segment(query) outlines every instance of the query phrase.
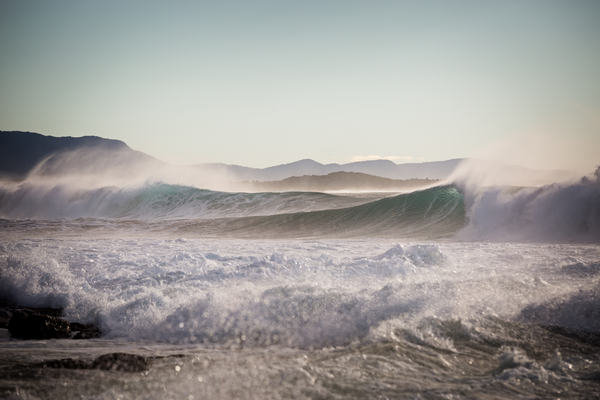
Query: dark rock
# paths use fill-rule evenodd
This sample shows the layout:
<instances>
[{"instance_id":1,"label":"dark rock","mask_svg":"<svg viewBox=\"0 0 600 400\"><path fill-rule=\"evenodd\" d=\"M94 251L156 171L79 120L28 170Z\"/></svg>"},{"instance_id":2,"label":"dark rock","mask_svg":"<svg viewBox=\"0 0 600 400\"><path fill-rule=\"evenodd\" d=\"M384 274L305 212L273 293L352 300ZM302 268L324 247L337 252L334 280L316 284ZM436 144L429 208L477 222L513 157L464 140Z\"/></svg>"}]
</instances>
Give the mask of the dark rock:
<instances>
[{"instance_id":1,"label":"dark rock","mask_svg":"<svg viewBox=\"0 0 600 400\"><path fill-rule=\"evenodd\" d=\"M108 371L127 372L142 372L146 371L150 368L150 364L146 358L138 355L123 353L111 353L97 357L94 361L88 361L76 359L64 359L47 361L34 365L34 367L43 368L70 369L79 369L88 370L92 369Z\"/></svg>"},{"instance_id":2,"label":"dark rock","mask_svg":"<svg viewBox=\"0 0 600 400\"><path fill-rule=\"evenodd\" d=\"M6 305L0 306L0 328L9 329L9 333L15 338L28 339L69 338L74 333L73 339L89 339L101 337L102 333L99 327L93 324L84 324L76 322L68 322L60 317L63 315L63 309L50 307L18 307ZM9 328L10 322L13 316L18 314L17 318L12 324L12 328Z\"/></svg>"},{"instance_id":3,"label":"dark rock","mask_svg":"<svg viewBox=\"0 0 600 400\"><path fill-rule=\"evenodd\" d=\"M77 332L73 338L74 339L88 339L97 338L101 337L101 332L100 328L93 324L83 324L75 322L69 324L72 332Z\"/></svg>"},{"instance_id":4,"label":"dark rock","mask_svg":"<svg viewBox=\"0 0 600 400\"><path fill-rule=\"evenodd\" d=\"M581 380L586 380L600 382L600 372L592 372L594 373L589 373L578 378Z\"/></svg>"},{"instance_id":5,"label":"dark rock","mask_svg":"<svg viewBox=\"0 0 600 400\"><path fill-rule=\"evenodd\" d=\"M42 363L34 365L37 367L44 368L70 369L91 369L91 362L82 360L67 358L69 359L54 360L46 361Z\"/></svg>"},{"instance_id":6,"label":"dark rock","mask_svg":"<svg viewBox=\"0 0 600 400\"><path fill-rule=\"evenodd\" d=\"M7 329L8 329L8 325L10 320L12 316L13 315L11 311L5 308L0 308L0 328Z\"/></svg>"},{"instance_id":7,"label":"dark rock","mask_svg":"<svg viewBox=\"0 0 600 400\"><path fill-rule=\"evenodd\" d=\"M29 307L24 309L31 313L42 315L46 315L54 317L59 317L59 318L63 316L63 310L62 308L50 307Z\"/></svg>"},{"instance_id":8,"label":"dark rock","mask_svg":"<svg viewBox=\"0 0 600 400\"><path fill-rule=\"evenodd\" d=\"M150 366L146 358L138 355L123 353L110 353L99 357L93 362L92 367L93 369L97 369L111 371L134 372L140 372L147 371Z\"/></svg>"},{"instance_id":9,"label":"dark rock","mask_svg":"<svg viewBox=\"0 0 600 400\"><path fill-rule=\"evenodd\" d=\"M54 317L59 317L59 318L63 316L63 309L54 307L3 307L6 309L13 313L13 314L19 312L29 314L33 314L46 315Z\"/></svg>"},{"instance_id":10,"label":"dark rock","mask_svg":"<svg viewBox=\"0 0 600 400\"><path fill-rule=\"evenodd\" d=\"M573 339L591 346L600 347L600 334L597 333L579 330L559 326L549 325L539 325L544 329L553 333L557 334Z\"/></svg>"},{"instance_id":11,"label":"dark rock","mask_svg":"<svg viewBox=\"0 0 600 400\"><path fill-rule=\"evenodd\" d=\"M55 339L70 338L71 334L70 324L65 320L61 318L53 316L36 314L24 311L16 311L13 315L9 322L8 327L9 332L12 337L23 339Z\"/></svg>"}]
</instances>

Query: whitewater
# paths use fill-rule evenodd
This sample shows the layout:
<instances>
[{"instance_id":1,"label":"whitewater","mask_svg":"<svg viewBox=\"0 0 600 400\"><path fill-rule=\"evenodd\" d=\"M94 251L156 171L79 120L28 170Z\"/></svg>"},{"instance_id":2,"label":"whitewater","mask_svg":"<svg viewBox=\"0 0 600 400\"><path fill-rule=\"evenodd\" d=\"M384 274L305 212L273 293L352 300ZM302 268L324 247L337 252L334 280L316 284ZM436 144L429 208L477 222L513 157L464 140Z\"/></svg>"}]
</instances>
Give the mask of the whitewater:
<instances>
[{"instance_id":1,"label":"whitewater","mask_svg":"<svg viewBox=\"0 0 600 400\"><path fill-rule=\"evenodd\" d=\"M62 308L65 320L98 324L104 336L87 340L18 340L0 328L0 398L17 399L289 399L418 399L596 398L600 396L600 177L598 173L578 180L537 187L479 186L458 178L439 186L408 193L335 194L306 192L246 193L214 191L174 182L90 186L49 179L0 184L0 305ZM141 355L151 362L148 371L136 372L43 368L41 362L68 358L87 360L113 352Z\"/></svg>"}]
</instances>

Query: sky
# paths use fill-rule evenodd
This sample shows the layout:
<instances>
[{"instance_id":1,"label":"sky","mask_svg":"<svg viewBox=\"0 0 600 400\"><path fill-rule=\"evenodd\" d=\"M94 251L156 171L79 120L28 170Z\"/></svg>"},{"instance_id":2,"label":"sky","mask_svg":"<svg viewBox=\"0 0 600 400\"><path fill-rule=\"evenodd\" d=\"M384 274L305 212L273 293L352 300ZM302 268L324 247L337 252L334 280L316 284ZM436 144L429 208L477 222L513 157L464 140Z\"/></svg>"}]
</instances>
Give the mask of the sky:
<instances>
[{"instance_id":1,"label":"sky","mask_svg":"<svg viewBox=\"0 0 600 400\"><path fill-rule=\"evenodd\" d=\"M230 1L0 0L0 130L30 131L53 136L97 136L122 140L135 149L176 165L217 162L261 168L308 158L327 164L385 158L397 163L435 161L466 157L489 157L537 168L591 171L600 161L600 4L595 0L462 1L327 1Z\"/></svg>"}]
</instances>

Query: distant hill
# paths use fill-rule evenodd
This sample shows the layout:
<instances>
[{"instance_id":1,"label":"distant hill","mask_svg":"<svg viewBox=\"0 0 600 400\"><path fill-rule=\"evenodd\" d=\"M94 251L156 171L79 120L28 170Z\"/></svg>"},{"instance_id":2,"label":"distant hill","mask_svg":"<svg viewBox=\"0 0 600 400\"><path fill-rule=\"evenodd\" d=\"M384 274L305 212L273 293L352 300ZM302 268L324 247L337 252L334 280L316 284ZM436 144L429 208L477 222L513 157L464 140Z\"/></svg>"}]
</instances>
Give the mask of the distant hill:
<instances>
[{"instance_id":1,"label":"distant hill","mask_svg":"<svg viewBox=\"0 0 600 400\"><path fill-rule=\"evenodd\" d=\"M313 191L317 192L332 191L403 191L426 187L432 185L438 180L421 179L397 180L375 176L357 172L347 172L341 171L323 175L308 175L291 177L278 181L256 182L241 182L240 187L246 190L257 191Z\"/></svg>"},{"instance_id":2,"label":"distant hill","mask_svg":"<svg viewBox=\"0 0 600 400\"><path fill-rule=\"evenodd\" d=\"M58 174L63 172L94 173L101 171L129 168L140 163L158 165L165 163L143 153L131 149L122 141L101 138L95 136L73 137L52 137L30 132L8 131L0 131L0 177L15 179L22 179L32 172L37 166L40 174Z\"/></svg>"},{"instance_id":3,"label":"distant hill","mask_svg":"<svg viewBox=\"0 0 600 400\"><path fill-rule=\"evenodd\" d=\"M309 159L305 159L291 163L260 169L244 167L235 165L217 164L199 164L193 167L200 172L227 175L233 180L244 181L276 181L294 176L315 175L326 175L336 172L357 172L392 179L442 179L447 178L463 159L457 159L435 162L397 164L388 160L380 160L366 161L343 164L322 164Z\"/></svg>"},{"instance_id":4,"label":"distant hill","mask_svg":"<svg viewBox=\"0 0 600 400\"><path fill-rule=\"evenodd\" d=\"M121 141L92 136L78 137L52 137L30 132L0 131L0 179L19 180L29 177L70 176L74 175L92 177L99 182L109 177L118 180L164 180L216 190L307 190L311 191L336 190L377 190L397 190L389 187L397 187L402 190L409 185L420 185L419 180L434 180L445 179L455 172L482 185L538 185L578 178L573 172L536 170L520 166L506 165L498 161L488 161L472 159L456 159L434 162L397 164L388 160L378 160L339 164L324 164L308 159L261 169L222 164L201 164L193 166L174 167L141 152L133 150ZM377 178L400 181L410 181L401 183L374 179Z\"/></svg>"}]
</instances>

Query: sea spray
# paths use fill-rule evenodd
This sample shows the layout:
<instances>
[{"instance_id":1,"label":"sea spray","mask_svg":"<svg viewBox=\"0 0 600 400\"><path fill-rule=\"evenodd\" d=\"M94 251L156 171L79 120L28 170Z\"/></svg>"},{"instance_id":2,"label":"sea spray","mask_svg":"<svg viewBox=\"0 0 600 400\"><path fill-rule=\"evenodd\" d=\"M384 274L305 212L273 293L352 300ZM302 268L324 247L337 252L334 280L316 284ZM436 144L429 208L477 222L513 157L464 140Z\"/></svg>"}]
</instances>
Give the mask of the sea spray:
<instances>
[{"instance_id":1,"label":"sea spray","mask_svg":"<svg viewBox=\"0 0 600 400\"><path fill-rule=\"evenodd\" d=\"M286 212L293 212L340 208L364 203L370 200L349 196L336 196L322 193L304 192L260 193L233 193L212 191L186 186L158 183L121 187L109 186L94 188L80 187L72 182L45 182L29 182L18 185L0 186L0 217L14 219L107 218L130 219L199 219L261 215L269 215Z\"/></svg>"},{"instance_id":2,"label":"sea spray","mask_svg":"<svg viewBox=\"0 0 600 400\"><path fill-rule=\"evenodd\" d=\"M464 240L528 241L557 242L568 241L591 242L595 243L600 242L600 175L597 170L592 178L585 177L576 182L557 183L540 187L510 187L470 188L470 193L464 197L471 199L467 208L467 225L455 238Z\"/></svg>"}]
</instances>

